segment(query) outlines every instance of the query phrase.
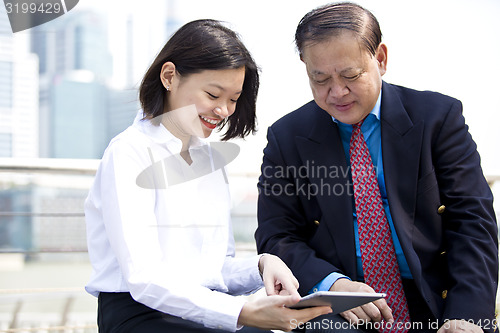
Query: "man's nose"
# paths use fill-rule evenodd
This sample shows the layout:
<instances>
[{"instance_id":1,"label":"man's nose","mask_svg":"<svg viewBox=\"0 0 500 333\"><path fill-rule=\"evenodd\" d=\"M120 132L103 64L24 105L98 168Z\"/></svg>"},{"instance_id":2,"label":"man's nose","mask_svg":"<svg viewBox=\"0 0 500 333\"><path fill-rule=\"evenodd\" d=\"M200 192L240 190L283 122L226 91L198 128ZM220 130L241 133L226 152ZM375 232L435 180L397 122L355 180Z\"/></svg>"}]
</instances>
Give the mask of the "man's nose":
<instances>
[{"instance_id":1,"label":"man's nose","mask_svg":"<svg viewBox=\"0 0 500 333\"><path fill-rule=\"evenodd\" d=\"M343 97L349 93L349 89L345 83L341 81L336 80L330 85L329 94L330 96L336 99L338 99Z\"/></svg>"}]
</instances>

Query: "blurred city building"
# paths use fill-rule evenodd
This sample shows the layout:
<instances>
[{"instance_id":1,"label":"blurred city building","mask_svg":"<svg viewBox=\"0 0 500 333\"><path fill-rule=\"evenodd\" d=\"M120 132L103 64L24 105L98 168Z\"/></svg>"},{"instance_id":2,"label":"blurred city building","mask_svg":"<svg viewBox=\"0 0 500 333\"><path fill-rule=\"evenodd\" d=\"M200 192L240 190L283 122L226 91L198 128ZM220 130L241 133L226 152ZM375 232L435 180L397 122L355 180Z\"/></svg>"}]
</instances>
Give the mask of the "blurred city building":
<instances>
[{"instance_id":1,"label":"blurred city building","mask_svg":"<svg viewBox=\"0 0 500 333\"><path fill-rule=\"evenodd\" d=\"M127 94L117 92L109 86L113 71L113 59L108 46L107 20L105 16L93 11L77 11L34 29L31 35L31 49L39 56L40 92L40 156L54 158L100 158L107 144L116 131L113 121L114 116L131 121L138 109L137 98L129 93L131 103L115 104L117 100L116 95ZM125 128L121 122L121 131Z\"/></svg>"},{"instance_id":2,"label":"blurred city building","mask_svg":"<svg viewBox=\"0 0 500 333\"><path fill-rule=\"evenodd\" d=\"M13 35L6 15L0 19L0 157L29 158L38 157L38 74L38 61L36 56L30 53L28 49L23 47L24 35Z\"/></svg>"},{"instance_id":3,"label":"blurred city building","mask_svg":"<svg viewBox=\"0 0 500 333\"><path fill-rule=\"evenodd\" d=\"M33 160L36 165L71 166L78 164L87 165L89 159L96 161L101 158L105 148L111 139L131 124L139 109L137 90L140 78L166 37L179 27L180 23L175 19L175 0L164 3L162 12L156 14L163 18L152 25L147 25L148 13L122 13L110 23L109 13L99 12L99 8L75 10L57 19L19 34L12 34L6 12L0 13L0 157L17 157L42 158L42 160ZM70 250L79 251L86 249L85 224L83 213L83 205L92 177L86 176L83 186L75 176L53 177L43 177L13 173L0 176L0 250L26 252ZM110 38L122 41L122 49L111 48ZM119 60L117 65L112 62L114 58ZM114 30L111 38L109 32L110 28ZM44 158L59 158L53 161ZM156 31L153 37L149 31Z\"/></svg>"},{"instance_id":4,"label":"blurred city building","mask_svg":"<svg viewBox=\"0 0 500 333\"><path fill-rule=\"evenodd\" d=\"M222 18L233 23L241 18L232 7L230 16L218 16L222 8L208 3L216 12L206 11L205 4L168 0L136 5L140 2L123 1L116 12L123 16L114 21L96 10L112 2L96 2L95 10L83 9L84 0L76 9L53 21L22 33L12 34L7 16L0 4L0 284L3 292L0 296L0 331L22 327L30 327L29 331L35 331L34 327L65 326L65 332L95 332L96 300L84 292L83 287L91 273L86 254L86 238L83 205L100 157L110 139L130 125L139 108L137 90L140 79L162 44L185 20L206 17ZM289 62L276 50L293 45L290 35L281 45L279 38L262 38L261 30L256 29L255 16L264 22L274 11L259 5L246 6L242 13L252 19L249 27L256 37L252 45L252 33L245 33L245 24L239 30L248 40L248 44L263 65L263 78L274 70L279 71L279 79L272 89L263 87L260 97L263 107L261 113L261 132L265 133L266 116L273 119L278 116L266 99L267 93L274 102L277 96L291 96L296 94L276 88L289 89L284 72L294 73L293 62ZM235 171L234 164L230 164L229 182L233 201L232 219L238 255L255 252L253 233L256 227L257 174ZM280 21L273 28L282 27L284 31L272 30L275 37L292 31L304 11L300 8L300 12L289 16L295 21L288 26ZM495 194L500 194L500 176L496 173L488 178ZM267 63L259 55L257 43L266 46L265 53L272 54L272 62ZM292 108L283 105L286 98L279 98L279 109L285 111ZM309 91L304 79L295 89ZM262 16L252 15L252 7L261 12ZM119 41L122 46L118 51L111 45ZM195 11L195 6L204 8L204 12ZM497 215L500 210L499 202L495 202ZM409 66L419 72L421 66ZM27 159L25 158L52 157L47 159ZM279 58L282 66L274 66ZM56 331L45 328L39 332ZM403 16L390 14L399 20ZM404 41L414 41L405 35ZM490 86L484 83L480 89Z\"/></svg>"}]
</instances>

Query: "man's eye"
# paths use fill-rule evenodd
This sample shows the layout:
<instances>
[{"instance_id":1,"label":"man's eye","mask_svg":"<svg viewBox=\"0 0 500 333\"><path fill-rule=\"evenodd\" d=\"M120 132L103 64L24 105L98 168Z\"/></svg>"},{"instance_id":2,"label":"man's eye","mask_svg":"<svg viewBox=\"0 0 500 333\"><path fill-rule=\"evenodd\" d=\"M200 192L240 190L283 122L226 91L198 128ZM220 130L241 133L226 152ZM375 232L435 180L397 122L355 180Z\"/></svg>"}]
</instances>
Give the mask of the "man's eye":
<instances>
[{"instance_id":1,"label":"man's eye","mask_svg":"<svg viewBox=\"0 0 500 333\"><path fill-rule=\"evenodd\" d=\"M344 76L344 78L348 80L353 81L359 78L360 77L362 73L357 74L352 76Z\"/></svg>"},{"instance_id":2,"label":"man's eye","mask_svg":"<svg viewBox=\"0 0 500 333\"><path fill-rule=\"evenodd\" d=\"M315 83L321 85L321 84L325 84L328 80L329 79L324 79L320 80L313 80Z\"/></svg>"}]
</instances>

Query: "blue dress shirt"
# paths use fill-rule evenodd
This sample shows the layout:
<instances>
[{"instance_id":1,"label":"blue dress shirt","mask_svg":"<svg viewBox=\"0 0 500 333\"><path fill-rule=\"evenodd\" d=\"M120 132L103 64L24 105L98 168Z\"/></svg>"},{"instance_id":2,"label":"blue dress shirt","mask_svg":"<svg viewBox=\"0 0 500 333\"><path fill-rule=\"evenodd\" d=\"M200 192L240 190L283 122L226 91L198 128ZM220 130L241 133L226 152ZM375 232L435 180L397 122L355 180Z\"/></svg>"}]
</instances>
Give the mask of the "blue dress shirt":
<instances>
[{"instance_id":1,"label":"blue dress shirt","mask_svg":"<svg viewBox=\"0 0 500 333\"><path fill-rule=\"evenodd\" d=\"M381 131L380 120L381 92L373 109L363 123L361 129L368 147L377 174L377 178L386 215L389 223L394 244L398 263L402 278L411 279L412 276L403 252L394 227L389 207L385 183L381 150ZM350 167L350 157L349 152L352 129L352 125L342 123L332 117L333 121L337 123L339 129L347 163ZM354 203L354 195L353 197L353 217L354 225L358 280L363 280L363 273L360 248L356 214ZM332 273L314 286L310 292L324 291L328 291L333 284L340 278L349 278L341 273Z\"/></svg>"}]
</instances>

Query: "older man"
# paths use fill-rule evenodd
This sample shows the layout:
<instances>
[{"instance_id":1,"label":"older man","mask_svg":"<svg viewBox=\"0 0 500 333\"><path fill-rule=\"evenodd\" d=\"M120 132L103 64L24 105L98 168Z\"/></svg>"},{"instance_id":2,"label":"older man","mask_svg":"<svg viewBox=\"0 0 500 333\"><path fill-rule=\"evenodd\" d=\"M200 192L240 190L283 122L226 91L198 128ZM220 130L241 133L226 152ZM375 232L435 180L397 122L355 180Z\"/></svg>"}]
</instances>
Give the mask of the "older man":
<instances>
[{"instance_id":1,"label":"older man","mask_svg":"<svg viewBox=\"0 0 500 333\"><path fill-rule=\"evenodd\" d=\"M464 120L460 101L437 93L416 91L381 81L387 67L387 47L381 41L380 26L371 12L351 2L325 5L310 12L300 22L296 32L296 43L307 72L314 100L282 118L269 128L259 184L258 227L256 238L259 251L274 253L285 261L299 280L301 293L305 294L320 290L384 292L387 298L326 318L318 318L332 330L363 332L375 329L384 332L493 332L498 274L497 224L492 204L493 198L480 166L480 158Z\"/></svg>"}]
</instances>

